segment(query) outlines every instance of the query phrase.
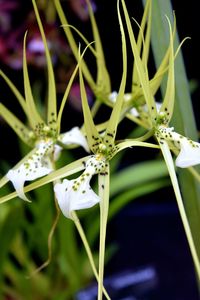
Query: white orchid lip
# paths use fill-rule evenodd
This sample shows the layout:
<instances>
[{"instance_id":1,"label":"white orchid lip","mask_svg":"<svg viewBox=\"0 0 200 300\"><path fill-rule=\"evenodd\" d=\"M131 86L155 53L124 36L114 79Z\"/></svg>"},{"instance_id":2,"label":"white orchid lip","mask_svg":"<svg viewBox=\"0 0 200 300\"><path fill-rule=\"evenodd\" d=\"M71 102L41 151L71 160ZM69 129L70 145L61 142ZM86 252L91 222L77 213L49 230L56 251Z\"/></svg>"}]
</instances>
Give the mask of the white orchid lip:
<instances>
[{"instance_id":1,"label":"white orchid lip","mask_svg":"<svg viewBox=\"0 0 200 300\"><path fill-rule=\"evenodd\" d=\"M162 137L161 138L167 140L165 141L170 141L174 143L174 144L180 151L177 157L175 162L176 166L180 167L181 168L185 168L200 164L200 143L195 142L175 132L173 127L169 128L168 128L164 126L159 126L158 129L158 138Z\"/></svg>"},{"instance_id":2,"label":"white orchid lip","mask_svg":"<svg viewBox=\"0 0 200 300\"><path fill-rule=\"evenodd\" d=\"M180 145L181 149L179 154L177 157L175 162L176 166L180 167L181 168L185 168L190 167L195 165L200 164L200 144L187 139L188 138L183 138L182 140L181 138Z\"/></svg>"},{"instance_id":3,"label":"white orchid lip","mask_svg":"<svg viewBox=\"0 0 200 300\"><path fill-rule=\"evenodd\" d=\"M72 218L71 213L72 211L90 208L100 202L100 198L92 189L90 185L90 181L93 175L102 172L105 168L105 161L97 160L95 156L91 156L91 157L87 162L85 167L85 171L76 179L72 180L64 179L62 183L57 183L54 187L54 189L59 206L64 216L68 218Z\"/></svg>"},{"instance_id":4,"label":"white orchid lip","mask_svg":"<svg viewBox=\"0 0 200 300\"><path fill-rule=\"evenodd\" d=\"M86 139L84 135L79 128L80 127L73 127L72 129L67 132L60 135L58 141L59 141L64 145L71 145L73 144L82 146L86 152L90 152L88 144ZM59 145L55 145L54 148L54 159L57 160L62 150L62 147Z\"/></svg>"},{"instance_id":5,"label":"white orchid lip","mask_svg":"<svg viewBox=\"0 0 200 300\"><path fill-rule=\"evenodd\" d=\"M49 154L53 152L53 144L52 140L47 142L43 141L36 145L36 149L34 153L23 163L16 169L11 170L7 173L7 177L12 183L17 193L20 198L26 201L30 201L29 200L24 193L24 185L25 181L31 181L41 177L48 174L53 170L51 166L49 155Z\"/></svg>"}]
</instances>

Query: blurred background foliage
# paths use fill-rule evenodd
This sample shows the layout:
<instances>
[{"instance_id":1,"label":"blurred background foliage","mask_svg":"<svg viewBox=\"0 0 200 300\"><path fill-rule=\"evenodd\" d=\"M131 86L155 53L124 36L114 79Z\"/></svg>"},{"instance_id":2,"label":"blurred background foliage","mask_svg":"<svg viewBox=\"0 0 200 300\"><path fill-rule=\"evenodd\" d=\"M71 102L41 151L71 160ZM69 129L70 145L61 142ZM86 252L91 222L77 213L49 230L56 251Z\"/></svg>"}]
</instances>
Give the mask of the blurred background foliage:
<instances>
[{"instance_id":1,"label":"blurred background foliage","mask_svg":"<svg viewBox=\"0 0 200 300\"><path fill-rule=\"evenodd\" d=\"M127 268L133 268L153 264L157 270L159 279L154 298L148 297L144 299L158 299L165 293L162 299L198 299L192 262L178 214L166 167L158 151L148 150L149 155L142 149L137 149L133 152L129 150L117 156L112 162L108 239L106 255L107 266L106 274L112 274ZM0 206L0 299L5 300L73 299L76 292L89 284L94 278L84 249L73 223L61 216L55 230L52 242L52 259L47 268L27 279L27 277L48 258L48 236L57 215L51 185L49 184L31 193L32 203L28 205L17 198ZM24 32L28 29L27 56L31 81L42 114L45 108L45 57L32 7L31 1L13 0L8 1L0 0L0 66L22 92L23 91L22 70L22 48ZM175 10L180 38L191 36L192 40L183 45L183 54L189 82L183 83L187 91L186 100L179 99L179 107L182 102L190 104L190 100L187 95L191 94L197 125L199 127L198 101L199 97L199 74L197 66L199 62L199 50L195 18L197 11L194 6L189 6L174 0L172 4ZM38 0L37 3L40 10L54 65L58 95L62 95L75 65L75 61L60 27L52 1ZM105 55L112 82L113 90L117 89L121 76L121 50L116 8L116 1L97 0L92 2L104 47ZM16 137L1 118L0 136L1 142L0 170L2 177L28 150ZM69 0L62 2L70 23L78 27L91 41L91 30L85 0ZM94 207L88 211L81 211L79 215L95 259L98 260L98 239L99 225L98 208ZM66 110L66 118L62 125L64 131L82 123L82 117L78 80L73 84ZM165 9L166 0L157 1L160 5L153 10L154 18L158 23L153 22L153 46L150 58L151 62L150 69L154 69L165 46L159 48L154 46L162 34L160 15L169 14ZM22 114L6 84L1 79L1 101L18 114ZM140 21L143 9L141 0L133 1L125 1L131 15ZM124 136L124 131L132 137L138 137L142 130L126 121L119 127L119 135ZM73 152L65 151L58 163L58 167L80 157L81 150L76 148ZM180 111L176 107L175 120L177 126L191 120L185 108ZM179 174L183 184L182 192L191 195L191 185L195 189L196 183L192 183L187 174ZM155 230L159 231L159 227L163 228L163 215L167 216L165 238L161 237L155 247ZM169 265L171 255L180 252L180 256L174 265L170 267L163 263L167 256ZM168 277L174 271L175 290L174 294L169 292L174 286ZM193 130L191 137L196 135L195 125L189 122L188 132ZM0 196L11 190L11 186L7 186L0 190ZM150 214L157 224L145 222ZM173 229L172 223L178 228L174 243ZM91 104L94 98L88 87L88 94ZM135 212L139 214L139 222L134 221ZM170 250L163 256L166 243ZM184 182L190 180L190 185L184 188ZM149 240L144 249L142 240ZM175 221L169 224L171 216L175 216ZM105 115L110 112L106 110L101 113ZM187 286L182 285L187 278ZM176 78L185 74L179 73ZM160 29L160 34L155 30ZM179 61L179 66L183 64ZM149 228L145 227L149 223Z\"/></svg>"}]
</instances>

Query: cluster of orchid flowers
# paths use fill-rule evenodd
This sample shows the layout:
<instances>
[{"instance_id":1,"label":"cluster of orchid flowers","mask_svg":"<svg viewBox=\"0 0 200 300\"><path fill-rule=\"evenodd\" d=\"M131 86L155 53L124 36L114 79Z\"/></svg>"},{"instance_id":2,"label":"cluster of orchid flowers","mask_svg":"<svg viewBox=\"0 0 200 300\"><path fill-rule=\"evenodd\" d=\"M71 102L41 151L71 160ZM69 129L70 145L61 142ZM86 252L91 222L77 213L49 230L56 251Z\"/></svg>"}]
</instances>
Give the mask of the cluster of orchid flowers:
<instances>
[{"instance_id":1,"label":"cluster of orchid flowers","mask_svg":"<svg viewBox=\"0 0 200 300\"><path fill-rule=\"evenodd\" d=\"M112 91L109 75L106 66L104 55L98 30L91 5L88 0L87 4L93 31L94 43L89 43L78 30L68 25L59 0L53 0L68 41L73 53L77 60L77 65L69 81L57 114L56 89L52 63L44 31L35 1L32 1L44 46L47 64L48 82L48 98L47 117L44 121L37 110L31 89L28 73L26 57L26 34L24 39L23 58L23 66L25 99L7 76L0 70L0 74L7 83L17 98L28 120L28 127L24 124L0 102L0 114L22 140L32 148L31 152L26 156L0 180L0 187L11 181L16 191L0 198L0 204L17 197L30 202L26 195L27 192L50 182L54 182L54 192L59 206L64 216L73 220L80 232L94 272L99 284L98 293L98 300L102 299L103 292L108 300L108 295L103 286L106 227L109 208L109 190L110 174L109 163L116 154L126 148L132 147L134 152L134 146L160 149L165 160L175 193L180 213L198 276L200 280L200 265L182 200L171 151L177 156L175 166L182 168L187 168L200 163L200 144L189 139L175 132L173 127L169 125L173 113L175 94L174 62L179 49L175 52L173 44L175 25L173 30L167 17L166 19L169 24L169 46L163 59L153 78L149 79L147 64L150 44L151 18L151 0L147 0L137 40L135 38L124 0L118 1L117 8L122 44L122 56L123 66L121 82L118 92ZM75 211L92 207L97 204L100 206L100 229L99 268L97 272L77 215ZM65 133L60 133L63 110L69 94L72 82L79 71L80 91L84 121L82 128L76 127ZM146 129L146 134L136 139L116 140L117 129L118 125L126 117ZM58 159L60 152L71 145L82 146L89 154L55 171L54 162ZM132 90L126 94L127 70L126 38L120 8L121 3L134 60L132 83ZM110 106L112 111L109 119L101 124L95 125L94 119L99 107L104 104ZM97 79L94 80L83 57L85 52L90 50L95 57L97 65ZM166 91L163 101L159 103L155 101L155 95L161 84L164 73L168 73ZM84 78L95 95L96 101L91 111L88 102ZM86 45L82 54L73 37L72 30L76 30ZM94 175L98 175L98 194L92 188L90 182ZM68 177L83 170L83 172L78 178L69 180ZM151 136L155 136L155 144L147 141ZM32 181L39 178L40 179L24 187L25 181Z\"/></svg>"}]
</instances>

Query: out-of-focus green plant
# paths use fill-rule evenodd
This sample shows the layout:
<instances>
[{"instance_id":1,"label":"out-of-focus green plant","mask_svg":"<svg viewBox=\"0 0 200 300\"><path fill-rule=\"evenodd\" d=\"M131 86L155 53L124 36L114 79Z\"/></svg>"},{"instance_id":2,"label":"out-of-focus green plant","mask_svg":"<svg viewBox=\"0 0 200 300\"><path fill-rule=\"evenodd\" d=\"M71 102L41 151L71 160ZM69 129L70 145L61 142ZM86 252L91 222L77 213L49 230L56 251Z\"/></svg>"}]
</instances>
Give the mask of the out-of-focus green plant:
<instances>
[{"instance_id":1,"label":"out-of-focus green plant","mask_svg":"<svg viewBox=\"0 0 200 300\"><path fill-rule=\"evenodd\" d=\"M113 245L105 247L107 222L121 210L130 201L159 189L169 184L167 174L169 173L194 262L198 278L200 278L199 255L195 235L186 214L179 187L171 152L177 156L175 165L182 168L189 167L190 173L199 180L199 174L192 166L200 163L200 145L175 132L170 123L174 111L175 91L175 79L174 64L179 55L180 45L174 46L175 32L176 26L172 29L169 19L165 20L168 30L168 43L152 79L148 75L148 60L151 36L152 8L152 0L146 0L144 13L136 40L124 0L116 2L120 30L123 67L120 86L117 92L112 90L112 79L109 75L98 29L90 3L87 1L93 33L94 42L90 43L78 30L68 24L59 0L53 0L70 46L77 60L77 65L69 82L57 114L56 88L50 54L35 0L32 1L43 41L47 61L48 87L47 116L45 120L37 110L37 100L33 96L27 68L25 34L23 67L24 75L25 99L6 75L1 70L1 75L13 91L28 119L27 127L0 102L0 113L22 140L32 148L31 152L1 179L0 184L2 188L0 202L4 204L0 213L0 236L3 247L0 256L0 276L1 298L10 297L17 299L71 299L77 290L89 282L94 274L98 283L98 300L102 300L103 292L106 298L110 298L103 286L104 268L104 260L107 261L114 250ZM61 130L61 120L72 82L78 70L83 113L83 129L76 128L62 135ZM161 149L165 162L157 158L131 165L120 170L121 151L130 148L127 153L134 153L134 146L149 148ZM132 132L130 138L124 132L121 140L116 139L118 125L127 118L134 122L142 134L135 136ZM127 47L124 27L127 27L127 33L133 55L132 88L126 93L127 75ZM96 58L97 72L95 80L83 56L87 50ZM108 106L111 111L109 119L96 125L96 117L102 104ZM90 109L85 88L84 77L96 97L95 105ZM74 143L80 145L92 154L77 159L73 152ZM161 85L164 75L168 76L162 103L156 102L157 92ZM6 202L17 197L28 200L25 194L31 191L32 204L23 205L18 201L7 203ZM75 30L87 47L83 50L76 44L72 32ZM6 184L10 179L17 192L10 192ZM24 181L38 180L24 187ZM98 178L98 184L92 181L96 174ZM155 143L146 141L154 136ZM75 180L72 175L82 172ZM99 237L99 250L95 247ZM39 272L44 266L48 266L43 272ZM31 275L28 280L25 275ZM78 229L79 237L75 234ZM64 216L60 216L60 209ZM79 244L81 239L83 246ZM99 202L100 212L97 205Z\"/></svg>"}]
</instances>

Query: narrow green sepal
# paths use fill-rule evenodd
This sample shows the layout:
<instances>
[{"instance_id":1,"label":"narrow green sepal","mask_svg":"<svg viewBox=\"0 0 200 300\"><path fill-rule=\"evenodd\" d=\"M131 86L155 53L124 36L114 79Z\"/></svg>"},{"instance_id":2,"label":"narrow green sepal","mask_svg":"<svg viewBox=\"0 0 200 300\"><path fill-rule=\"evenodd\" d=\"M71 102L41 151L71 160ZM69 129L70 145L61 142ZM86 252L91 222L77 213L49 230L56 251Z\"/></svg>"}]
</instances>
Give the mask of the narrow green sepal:
<instances>
[{"instance_id":1,"label":"narrow green sepal","mask_svg":"<svg viewBox=\"0 0 200 300\"><path fill-rule=\"evenodd\" d=\"M47 63L48 81L48 102L47 119L47 123L52 129L57 130L57 108L56 91L54 74L52 62L50 54L48 47L47 42L42 24L40 17L35 0L32 0L33 5L37 21L41 35L43 41Z\"/></svg>"},{"instance_id":2,"label":"narrow green sepal","mask_svg":"<svg viewBox=\"0 0 200 300\"><path fill-rule=\"evenodd\" d=\"M34 144L34 133L25 126L15 115L11 112L1 103L0 104L0 114L2 117L15 132L24 143L32 147Z\"/></svg>"}]
</instances>

